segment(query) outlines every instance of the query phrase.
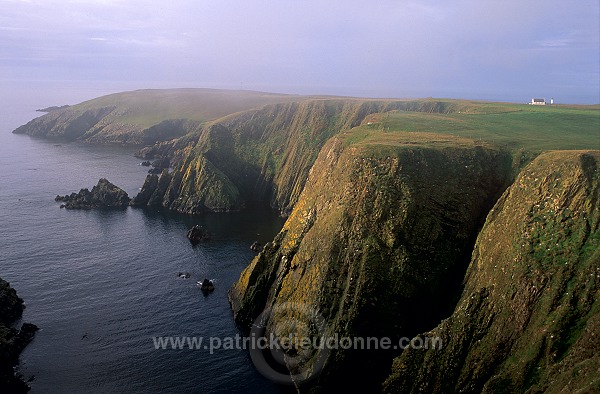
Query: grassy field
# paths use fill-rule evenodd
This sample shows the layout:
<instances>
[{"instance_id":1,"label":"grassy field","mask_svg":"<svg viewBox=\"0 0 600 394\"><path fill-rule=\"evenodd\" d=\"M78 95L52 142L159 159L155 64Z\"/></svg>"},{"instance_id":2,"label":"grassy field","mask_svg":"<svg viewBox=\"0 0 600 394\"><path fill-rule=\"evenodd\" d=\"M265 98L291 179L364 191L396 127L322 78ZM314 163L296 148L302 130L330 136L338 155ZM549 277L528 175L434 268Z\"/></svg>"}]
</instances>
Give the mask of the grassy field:
<instances>
[{"instance_id":1,"label":"grassy field","mask_svg":"<svg viewBox=\"0 0 600 394\"><path fill-rule=\"evenodd\" d=\"M299 96L248 91L233 91L210 89L180 89L154 90L150 89L112 94L84 102L72 107L83 110L115 105L116 109L114 115L122 123L139 125L143 127L149 127L167 119L187 119L199 121L208 121L217 119L230 114L269 104L293 101L297 101Z\"/></svg>"},{"instance_id":2,"label":"grassy field","mask_svg":"<svg viewBox=\"0 0 600 394\"><path fill-rule=\"evenodd\" d=\"M490 143L513 151L522 149L533 152L563 149L600 149L600 106L534 106L522 104L487 103L467 102L450 100L456 112L448 113L430 113L395 111L385 114L378 114L367 117L361 125L343 134L348 144L371 145L392 145L412 143L436 145L452 136L461 137L457 141L465 142L464 138L472 139L483 143ZM434 134L446 134L444 138Z\"/></svg>"}]
</instances>

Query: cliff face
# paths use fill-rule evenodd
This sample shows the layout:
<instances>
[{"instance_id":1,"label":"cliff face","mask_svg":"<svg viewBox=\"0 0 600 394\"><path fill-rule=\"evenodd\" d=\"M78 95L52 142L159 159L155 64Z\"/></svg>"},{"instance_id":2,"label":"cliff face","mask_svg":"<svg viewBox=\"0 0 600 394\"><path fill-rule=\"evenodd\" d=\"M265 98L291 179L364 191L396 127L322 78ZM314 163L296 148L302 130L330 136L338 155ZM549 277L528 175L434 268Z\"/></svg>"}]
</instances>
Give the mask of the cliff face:
<instances>
[{"instance_id":1,"label":"cliff face","mask_svg":"<svg viewBox=\"0 0 600 394\"><path fill-rule=\"evenodd\" d=\"M384 386L387 392L600 392L600 214L599 151L556 151L543 154L521 172L514 184L505 192L488 216L484 227L479 235L465 279L465 287L454 313L426 335L442 338L442 350L407 350L394 362L393 371Z\"/></svg>"},{"instance_id":2,"label":"cliff face","mask_svg":"<svg viewBox=\"0 0 600 394\"><path fill-rule=\"evenodd\" d=\"M306 185L283 229L248 266L229 293L236 321L246 328L265 309L293 304L280 313L271 315L265 325L274 328L278 337L286 337L293 329L285 322L301 320L306 311L316 311L325 319L327 336L372 337L389 337L393 340L422 331L450 313L459 292L460 281L468 263L477 232L487 212L509 181L511 157L502 151L464 139L439 135L425 144L418 143L419 138L405 140L405 136L397 136L394 144L351 145L340 136L332 138L324 147L310 172ZM376 389L384 378L394 353L340 350L329 353L319 384ZM300 321L301 326L310 322Z\"/></svg>"},{"instance_id":3,"label":"cliff face","mask_svg":"<svg viewBox=\"0 0 600 394\"><path fill-rule=\"evenodd\" d=\"M11 324L21 316L24 309L23 300L19 297L14 289L10 287L9 283L0 278L0 323L7 325Z\"/></svg>"},{"instance_id":4,"label":"cliff face","mask_svg":"<svg viewBox=\"0 0 600 394\"><path fill-rule=\"evenodd\" d=\"M394 110L451 112L463 108L454 104L428 100L403 101L393 100L325 99L304 99L294 102L274 104L224 117L204 127L195 140L188 136L170 143L164 143L144 150L141 155L148 158L169 157L176 168L170 176L170 184L162 200L161 205L183 213L197 213L205 211L236 211L247 205L268 203L285 215L290 213L302 191L311 168L324 144L334 135L357 126L369 115Z\"/></svg>"},{"instance_id":5,"label":"cliff face","mask_svg":"<svg viewBox=\"0 0 600 394\"><path fill-rule=\"evenodd\" d=\"M369 114L397 107L400 103L381 101L343 100L304 100L304 101L266 106L262 108L228 116L205 127L195 142L191 142L179 152L184 152L171 175L170 185L162 201L162 205L179 212L196 213L208 210L213 211L239 210L247 204L268 203L286 213L294 206L320 149L331 136L357 125ZM164 146L153 149L155 153L169 152L169 148Z\"/></svg>"}]
</instances>

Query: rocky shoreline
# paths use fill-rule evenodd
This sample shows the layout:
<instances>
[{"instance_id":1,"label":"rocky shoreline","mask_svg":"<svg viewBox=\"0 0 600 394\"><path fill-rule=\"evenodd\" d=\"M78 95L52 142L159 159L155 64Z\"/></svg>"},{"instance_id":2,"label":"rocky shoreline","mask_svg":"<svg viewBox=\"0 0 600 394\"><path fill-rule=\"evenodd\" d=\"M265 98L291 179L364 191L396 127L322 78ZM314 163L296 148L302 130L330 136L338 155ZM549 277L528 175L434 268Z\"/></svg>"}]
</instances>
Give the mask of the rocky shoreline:
<instances>
[{"instance_id":1,"label":"rocky shoreline","mask_svg":"<svg viewBox=\"0 0 600 394\"><path fill-rule=\"evenodd\" d=\"M19 357L21 353L32 340L38 328L36 325L29 323L23 323L19 329L13 327L19 318L21 318L25 306L22 300L8 282L0 278L0 392L9 393L24 393L30 390L30 386L24 381L22 375L15 373L15 368L19 363Z\"/></svg>"}]
</instances>

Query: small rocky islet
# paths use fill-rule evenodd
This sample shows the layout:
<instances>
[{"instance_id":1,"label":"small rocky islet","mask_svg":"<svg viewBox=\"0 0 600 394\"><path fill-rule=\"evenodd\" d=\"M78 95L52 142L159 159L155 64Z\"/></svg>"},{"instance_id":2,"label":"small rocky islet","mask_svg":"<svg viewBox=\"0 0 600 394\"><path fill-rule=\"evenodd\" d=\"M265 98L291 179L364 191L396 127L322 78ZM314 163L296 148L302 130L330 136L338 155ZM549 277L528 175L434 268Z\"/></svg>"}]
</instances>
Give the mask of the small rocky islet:
<instances>
[{"instance_id":1,"label":"small rocky islet","mask_svg":"<svg viewBox=\"0 0 600 394\"><path fill-rule=\"evenodd\" d=\"M67 209L77 209L114 208L125 207L130 204L131 200L126 192L113 184L104 178L101 178L91 191L86 188L81 189L78 193L73 193L64 196L58 195L55 197L55 201L64 203L59 207Z\"/></svg>"}]
</instances>

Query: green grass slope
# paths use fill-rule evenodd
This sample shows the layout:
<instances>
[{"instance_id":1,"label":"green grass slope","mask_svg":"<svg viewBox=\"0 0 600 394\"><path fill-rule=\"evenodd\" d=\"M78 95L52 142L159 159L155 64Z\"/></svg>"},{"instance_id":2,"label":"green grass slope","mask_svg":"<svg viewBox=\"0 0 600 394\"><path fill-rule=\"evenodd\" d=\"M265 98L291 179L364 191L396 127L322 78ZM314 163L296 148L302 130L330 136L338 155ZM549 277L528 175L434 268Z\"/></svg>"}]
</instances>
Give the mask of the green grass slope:
<instances>
[{"instance_id":1,"label":"green grass slope","mask_svg":"<svg viewBox=\"0 0 600 394\"><path fill-rule=\"evenodd\" d=\"M390 144L388 134L409 133L429 133L448 134L488 142L512 151L525 150L538 153L546 150L569 149L600 149L600 108L596 106L536 106L516 104L467 102L454 100L447 102L452 104L451 112L444 113L432 113L401 111L393 111L368 117L361 126L347 133L348 143L369 143ZM404 139L412 137L408 135Z\"/></svg>"}]
</instances>

